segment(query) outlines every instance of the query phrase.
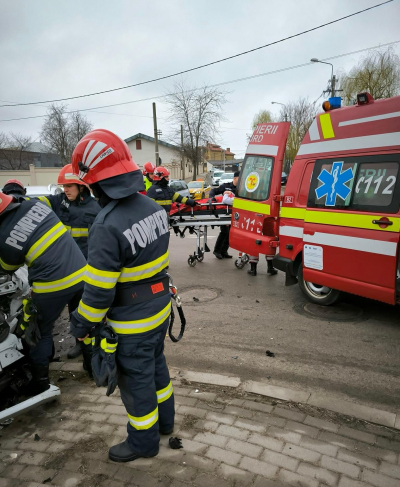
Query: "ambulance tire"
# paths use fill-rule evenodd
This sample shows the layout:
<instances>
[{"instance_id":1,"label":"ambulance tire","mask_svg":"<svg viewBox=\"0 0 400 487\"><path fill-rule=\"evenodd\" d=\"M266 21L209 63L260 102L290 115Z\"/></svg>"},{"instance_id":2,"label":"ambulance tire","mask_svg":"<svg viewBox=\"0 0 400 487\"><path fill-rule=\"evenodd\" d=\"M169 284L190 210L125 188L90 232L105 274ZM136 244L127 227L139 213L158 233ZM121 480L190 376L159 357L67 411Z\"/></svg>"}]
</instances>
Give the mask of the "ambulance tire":
<instances>
[{"instance_id":1,"label":"ambulance tire","mask_svg":"<svg viewBox=\"0 0 400 487\"><path fill-rule=\"evenodd\" d=\"M341 295L341 291L336 290L325 286L321 286L305 281L303 277L303 266L300 264L298 272L298 283L301 290L305 296L310 302L324 306L329 306L335 304L339 299Z\"/></svg>"}]
</instances>

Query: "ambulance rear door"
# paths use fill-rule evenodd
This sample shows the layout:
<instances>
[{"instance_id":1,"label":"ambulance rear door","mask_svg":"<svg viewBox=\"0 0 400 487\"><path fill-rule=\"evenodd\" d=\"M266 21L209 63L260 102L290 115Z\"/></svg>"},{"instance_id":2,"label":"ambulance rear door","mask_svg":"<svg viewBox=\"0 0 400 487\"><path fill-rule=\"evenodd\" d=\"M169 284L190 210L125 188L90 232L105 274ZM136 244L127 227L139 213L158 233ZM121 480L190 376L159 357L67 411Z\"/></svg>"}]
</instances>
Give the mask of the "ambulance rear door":
<instances>
[{"instance_id":1,"label":"ambulance rear door","mask_svg":"<svg viewBox=\"0 0 400 487\"><path fill-rule=\"evenodd\" d=\"M254 256L261 254L275 255L278 237L278 221L280 205L281 182L284 153L290 126L289 122L258 124L250 140L243 163L237 189L237 195L233 201L232 222L230 234L230 247Z\"/></svg>"},{"instance_id":2,"label":"ambulance rear door","mask_svg":"<svg viewBox=\"0 0 400 487\"><path fill-rule=\"evenodd\" d=\"M386 153L350 156L316 160L312 178L305 217L303 257L303 276L305 281L393 304L396 302L396 282L400 221L399 215L400 201L400 153Z\"/></svg>"}]
</instances>

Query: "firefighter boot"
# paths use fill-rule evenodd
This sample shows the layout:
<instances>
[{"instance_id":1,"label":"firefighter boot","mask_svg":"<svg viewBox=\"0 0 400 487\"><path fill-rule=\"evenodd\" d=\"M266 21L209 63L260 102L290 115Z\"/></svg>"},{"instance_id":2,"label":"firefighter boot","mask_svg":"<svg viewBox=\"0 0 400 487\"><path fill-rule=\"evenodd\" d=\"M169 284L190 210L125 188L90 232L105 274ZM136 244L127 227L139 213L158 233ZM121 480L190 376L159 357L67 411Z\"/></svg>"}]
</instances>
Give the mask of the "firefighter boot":
<instances>
[{"instance_id":1,"label":"firefighter boot","mask_svg":"<svg viewBox=\"0 0 400 487\"><path fill-rule=\"evenodd\" d=\"M72 359L76 358L81 355L82 351L81 345L79 341L76 338L76 343L74 347L73 347L68 351L67 356L68 359Z\"/></svg>"},{"instance_id":2,"label":"firefighter boot","mask_svg":"<svg viewBox=\"0 0 400 487\"><path fill-rule=\"evenodd\" d=\"M250 265L251 266L250 270L246 271L252 276L256 276L257 274L257 263L251 262Z\"/></svg>"},{"instance_id":3,"label":"firefighter boot","mask_svg":"<svg viewBox=\"0 0 400 487\"><path fill-rule=\"evenodd\" d=\"M158 448L153 452L145 454L134 452L129 448L128 440L113 446L109 449L109 457L111 461L118 462L126 462L133 461L137 459L142 457L146 458L153 457L157 455L159 450Z\"/></svg>"},{"instance_id":4,"label":"firefighter boot","mask_svg":"<svg viewBox=\"0 0 400 487\"><path fill-rule=\"evenodd\" d=\"M278 271L273 267L273 263L272 260L267 260L267 273L271 275L276 275Z\"/></svg>"},{"instance_id":5,"label":"firefighter boot","mask_svg":"<svg viewBox=\"0 0 400 487\"><path fill-rule=\"evenodd\" d=\"M90 340L89 344L85 343L84 341L80 342L81 349L83 358L83 369L87 372L90 379L93 379L92 364L92 350L91 339L87 339Z\"/></svg>"},{"instance_id":6,"label":"firefighter boot","mask_svg":"<svg viewBox=\"0 0 400 487\"><path fill-rule=\"evenodd\" d=\"M29 382L24 391L24 395L29 396L33 396L41 393L45 391L50 388L49 375L49 366L42 366L31 364L30 366L30 370L32 374L32 380Z\"/></svg>"}]
</instances>

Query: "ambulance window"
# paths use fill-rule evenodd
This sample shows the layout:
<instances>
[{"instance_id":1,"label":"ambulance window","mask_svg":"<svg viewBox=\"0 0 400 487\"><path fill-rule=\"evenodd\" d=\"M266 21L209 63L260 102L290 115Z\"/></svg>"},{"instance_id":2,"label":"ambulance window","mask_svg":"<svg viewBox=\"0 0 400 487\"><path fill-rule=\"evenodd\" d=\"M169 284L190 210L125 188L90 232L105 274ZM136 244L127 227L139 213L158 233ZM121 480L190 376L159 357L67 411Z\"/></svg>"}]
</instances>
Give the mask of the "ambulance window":
<instances>
[{"instance_id":1,"label":"ambulance window","mask_svg":"<svg viewBox=\"0 0 400 487\"><path fill-rule=\"evenodd\" d=\"M246 156L244 161L238 189L238 196L242 198L258 201L264 201L268 199L269 195L271 178L274 158L264 156Z\"/></svg>"},{"instance_id":2,"label":"ambulance window","mask_svg":"<svg viewBox=\"0 0 400 487\"><path fill-rule=\"evenodd\" d=\"M352 206L363 206L386 207L390 206L393 200L399 168L397 162L382 162L380 163L361 163L357 175L353 199Z\"/></svg>"},{"instance_id":3,"label":"ambulance window","mask_svg":"<svg viewBox=\"0 0 400 487\"><path fill-rule=\"evenodd\" d=\"M308 195L311 181L312 174L314 167L314 162L313 162L306 165L303 175L298 194L298 204L305 207L307 204Z\"/></svg>"}]
</instances>

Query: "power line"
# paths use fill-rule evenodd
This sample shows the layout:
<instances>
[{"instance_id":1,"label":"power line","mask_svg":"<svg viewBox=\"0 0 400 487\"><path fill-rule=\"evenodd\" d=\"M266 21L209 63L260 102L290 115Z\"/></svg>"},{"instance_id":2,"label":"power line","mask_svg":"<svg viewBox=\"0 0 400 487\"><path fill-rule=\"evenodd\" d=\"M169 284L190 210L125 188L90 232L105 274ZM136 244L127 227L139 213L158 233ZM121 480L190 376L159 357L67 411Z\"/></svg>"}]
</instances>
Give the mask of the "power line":
<instances>
[{"instance_id":1,"label":"power line","mask_svg":"<svg viewBox=\"0 0 400 487\"><path fill-rule=\"evenodd\" d=\"M21 103L0 105L0 107L23 106L57 102L93 96L113 92L122 90L147 84L177 76L230 60L268 47L269 47L314 31L360 14L379 7L392 2L394 0L388 0L386 1L375 5L353 13L331 21L295 34L243 52L208 63L172 74L146 81L134 84L112 89L76 96L36 102Z\"/></svg>"},{"instance_id":2,"label":"power line","mask_svg":"<svg viewBox=\"0 0 400 487\"><path fill-rule=\"evenodd\" d=\"M208 86L211 88L248 80L279 73L307 66L315 65L311 62L300 64L263 73L223 82ZM99 109L148 101L152 101L164 98L175 94L177 93L167 93L167 94L124 102L88 108L71 110L65 113L71 113L89 111L96 113L96 110L101 110ZM332 60L367 51L378 48L380 48L395 44L400 42L400 40L396 40L391 42L370 47L321 59L321 60L326 61ZM24 120L30 119L43 118L47 116L47 114L43 115L6 119L0 120L0 122L4 122ZM200 90L201 88L196 88L186 91L186 93Z\"/></svg>"}]
</instances>

